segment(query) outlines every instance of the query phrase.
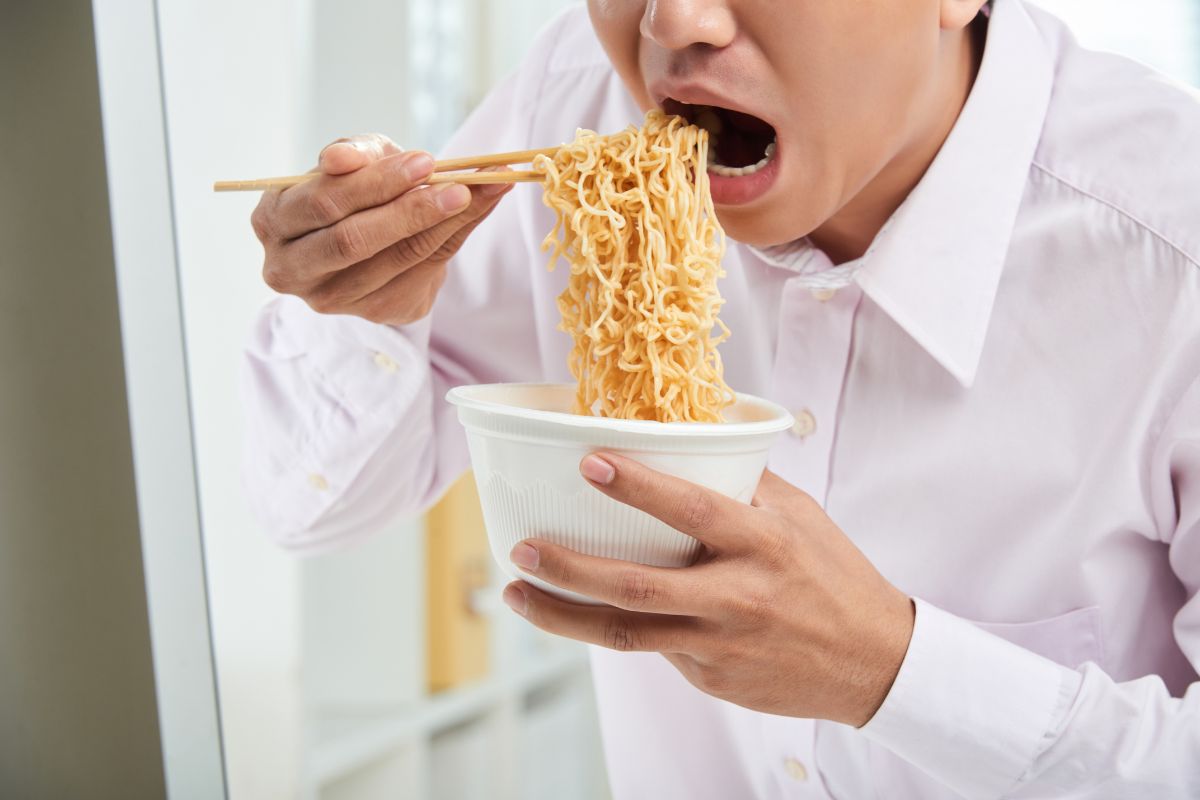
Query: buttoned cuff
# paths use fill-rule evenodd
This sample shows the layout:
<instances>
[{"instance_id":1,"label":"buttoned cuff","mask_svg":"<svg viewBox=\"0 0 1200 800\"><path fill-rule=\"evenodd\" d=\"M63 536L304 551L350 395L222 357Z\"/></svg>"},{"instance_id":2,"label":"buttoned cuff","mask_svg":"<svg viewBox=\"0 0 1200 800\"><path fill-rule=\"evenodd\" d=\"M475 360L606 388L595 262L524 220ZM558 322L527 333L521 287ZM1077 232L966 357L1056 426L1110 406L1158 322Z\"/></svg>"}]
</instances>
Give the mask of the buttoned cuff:
<instances>
[{"instance_id":1,"label":"buttoned cuff","mask_svg":"<svg viewBox=\"0 0 1200 800\"><path fill-rule=\"evenodd\" d=\"M246 392L247 402L263 406L253 416L248 438L245 479L255 511L279 544L293 549L315 552L328 544L329 536L312 529L339 501L366 464L383 445L398 446L392 434L403 420L414 434L428 432L431 409L420 401L429 394L428 319L403 327L376 324L351 316L317 316L295 298L279 298L270 305L260 324L266 327L253 342L247 383L259 386Z\"/></svg>"},{"instance_id":2,"label":"buttoned cuff","mask_svg":"<svg viewBox=\"0 0 1200 800\"><path fill-rule=\"evenodd\" d=\"M908 651L889 694L872 719L860 729L862 733L968 798L997 798L1012 790L1052 741L1080 686L1080 674L994 635L916 598L916 621Z\"/></svg>"}]
</instances>

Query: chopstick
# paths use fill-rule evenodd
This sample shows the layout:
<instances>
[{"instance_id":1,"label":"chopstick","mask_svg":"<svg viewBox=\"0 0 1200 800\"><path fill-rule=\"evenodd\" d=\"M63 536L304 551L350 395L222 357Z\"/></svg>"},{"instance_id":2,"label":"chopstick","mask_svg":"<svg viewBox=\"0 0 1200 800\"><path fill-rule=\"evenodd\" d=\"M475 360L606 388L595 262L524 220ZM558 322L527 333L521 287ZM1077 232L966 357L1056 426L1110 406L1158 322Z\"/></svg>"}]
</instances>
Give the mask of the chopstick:
<instances>
[{"instance_id":1,"label":"chopstick","mask_svg":"<svg viewBox=\"0 0 1200 800\"><path fill-rule=\"evenodd\" d=\"M453 183L470 184L488 184L542 181L543 175L535 171L457 172L455 171L494 166L529 163L538 155L552 156L559 147L452 158L435 162L434 174L423 182L429 184ZM322 174L318 171L305 174L236 181L216 181L212 188L217 192L242 191L261 191L276 188L285 188L303 183Z\"/></svg>"}]
</instances>

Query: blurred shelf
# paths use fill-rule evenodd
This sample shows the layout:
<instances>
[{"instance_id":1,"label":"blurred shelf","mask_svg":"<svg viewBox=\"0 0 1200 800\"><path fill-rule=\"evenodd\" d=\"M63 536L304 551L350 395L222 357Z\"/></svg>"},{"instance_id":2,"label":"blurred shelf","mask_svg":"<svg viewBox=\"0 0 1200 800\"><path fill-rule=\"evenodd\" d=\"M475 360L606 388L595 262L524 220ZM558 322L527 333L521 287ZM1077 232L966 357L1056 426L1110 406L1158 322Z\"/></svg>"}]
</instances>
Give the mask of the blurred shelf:
<instances>
[{"instance_id":1,"label":"blurred shelf","mask_svg":"<svg viewBox=\"0 0 1200 800\"><path fill-rule=\"evenodd\" d=\"M585 669L588 659L586 647L561 646L507 674L493 674L482 680L423 698L420 702L384 712L331 711L319 714L308 728L307 774L310 784L321 785L337 779L406 745L426 739L438 731L486 713L507 697L520 698L526 693Z\"/></svg>"}]
</instances>

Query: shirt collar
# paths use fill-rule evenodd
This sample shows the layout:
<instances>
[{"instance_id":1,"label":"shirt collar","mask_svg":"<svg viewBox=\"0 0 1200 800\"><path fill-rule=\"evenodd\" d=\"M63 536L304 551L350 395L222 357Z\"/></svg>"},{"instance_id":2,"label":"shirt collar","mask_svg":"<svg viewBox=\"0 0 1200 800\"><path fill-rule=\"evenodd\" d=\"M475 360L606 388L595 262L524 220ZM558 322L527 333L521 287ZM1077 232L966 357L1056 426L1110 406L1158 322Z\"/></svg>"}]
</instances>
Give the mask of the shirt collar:
<instances>
[{"instance_id":1,"label":"shirt collar","mask_svg":"<svg viewBox=\"0 0 1200 800\"><path fill-rule=\"evenodd\" d=\"M1003 0L992 7L982 63L970 94L953 129L924 176L878 234L863 258L844 266L865 293L965 387L972 385L976 374L1012 232L1049 103L1053 77L1052 56L1023 5L1017 0ZM813 255L805 242L757 251L769 263L803 272L812 271Z\"/></svg>"}]
</instances>

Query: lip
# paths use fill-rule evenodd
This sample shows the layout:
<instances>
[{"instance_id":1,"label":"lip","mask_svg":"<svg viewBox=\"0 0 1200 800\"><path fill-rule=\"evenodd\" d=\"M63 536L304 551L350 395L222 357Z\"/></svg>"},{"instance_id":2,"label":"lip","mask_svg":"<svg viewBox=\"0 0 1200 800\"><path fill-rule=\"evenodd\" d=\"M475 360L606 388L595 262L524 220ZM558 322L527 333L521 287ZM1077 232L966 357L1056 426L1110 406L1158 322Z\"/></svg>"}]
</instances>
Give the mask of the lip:
<instances>
[{"instance_id":1,"label":"lip","mask_svg":"<svg viewBox=\"0 0 1200 800\"><path fill-rule=\"evenodd\" d=\"M725 176L716 174L710 169L708 173L710 193L714 205L722 206L739 205L749 203L763 196L772 187L779 176L782 150L776 138L776 151L768 163L756 172L748 175L736 176Z\"/></svg>"},{"instance_id":2,"label":"lip","mask_svg":"<svg viewBox=\"0 0 1200 800\"><path fill-rule=\"evenodd\" d=\"M782 144L779 139L779 127L773 120L719 92L692 81L682 82L661 79L650 83L647 87L653 100L660 108L667 97L691 105L713 105L754 116L768 123L776 131L776 152L765 166L753 174L740 176L724 176L708 171L711 198L714 204L727 206L747 204L761 197L772 187L779 176L782 151Z\"/></svg>"},{"instance_id":3,"label":"lip","mask_svg":"<svg viewBox=\"0 0 1200 800\"><path fill-rule=\"evenodd\" d=\"M778 135L779 127L772 119L756 110L740 104L733 98L693 81L677 82L666 79L660 79L649 83L648 89L653 100L660 108L666 98L671 98L690 105L713 105L755 116L771 125Z\"/></svg>"}]
</instances>

